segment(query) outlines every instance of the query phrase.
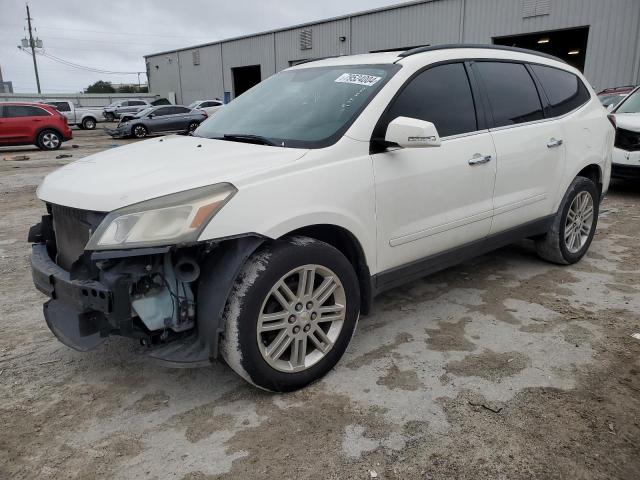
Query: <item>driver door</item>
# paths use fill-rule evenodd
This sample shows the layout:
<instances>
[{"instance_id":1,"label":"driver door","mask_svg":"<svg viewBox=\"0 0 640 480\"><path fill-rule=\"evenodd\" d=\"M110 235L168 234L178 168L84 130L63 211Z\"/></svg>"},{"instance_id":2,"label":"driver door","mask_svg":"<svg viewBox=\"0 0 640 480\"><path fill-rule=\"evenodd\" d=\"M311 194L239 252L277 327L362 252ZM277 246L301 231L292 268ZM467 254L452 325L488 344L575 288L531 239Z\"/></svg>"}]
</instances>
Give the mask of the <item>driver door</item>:
<instances>
[{"instance_id":1,"label":"driver door","mask_svg":"<svg viewBox=\"0 0 640 480\"><path fill-rule=\"evenodd\" d=\"M493 213L493 194L496 172L495 150L491 136L476 112L476 96L471 86L467 67L461 61L429 67L410 80L388 108L374 132L374 138L384 138L388 123L400 116L433 122L441 138L441 145L436 147L414 148L382 148L372 155L376 193L378 264L380 273L483 238L489 234Z\"/></svg>"}]
</instances>

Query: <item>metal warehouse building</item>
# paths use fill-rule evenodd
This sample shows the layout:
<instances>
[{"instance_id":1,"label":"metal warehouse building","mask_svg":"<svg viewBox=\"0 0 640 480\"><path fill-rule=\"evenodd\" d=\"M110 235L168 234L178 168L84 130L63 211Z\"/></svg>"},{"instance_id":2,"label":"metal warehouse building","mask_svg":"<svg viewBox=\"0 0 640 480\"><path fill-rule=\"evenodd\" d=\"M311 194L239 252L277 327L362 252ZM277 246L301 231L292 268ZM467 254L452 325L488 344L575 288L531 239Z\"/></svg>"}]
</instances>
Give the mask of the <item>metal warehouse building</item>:
<instances>
[{"instance_id":1,"label":"metal warehouse building","mask_svg":"<svg viewBox=\"0 0 640 480\"><path fill-rule=\"evenodd\" d=\"M267 77L305 59L407 48L416 46L452 43L475 43L508 45L534 49L555 55L582 70L595 89L640 83L640 0L433 0L411 2L261 33L145 56L150 87L153 93L175 98L176 103L187 104L194 100L225 96L233 98Z\"/></svg>"}]
</instances>

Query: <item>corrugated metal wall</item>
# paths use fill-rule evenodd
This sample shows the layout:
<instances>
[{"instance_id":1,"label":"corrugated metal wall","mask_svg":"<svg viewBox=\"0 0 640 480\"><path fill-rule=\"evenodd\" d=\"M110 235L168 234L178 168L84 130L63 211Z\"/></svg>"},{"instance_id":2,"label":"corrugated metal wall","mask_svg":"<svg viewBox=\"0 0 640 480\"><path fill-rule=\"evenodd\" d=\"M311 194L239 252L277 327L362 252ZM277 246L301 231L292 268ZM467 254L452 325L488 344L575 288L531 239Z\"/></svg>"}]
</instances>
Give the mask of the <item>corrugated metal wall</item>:
<instances>
[{"instance_id":1,"label":"corrugated metal wall","mask_svg":"<svg viewBox=\"0 0 640 480\"><path fill-rule=\"evenodd\" d=\"M352 43L353 53L364 53L374 50L416 46L430 44L457 43L459 39L460 16L461 0L442 0L404 7L353 17L352 22Z\"/></svg>"},{"instance_id":2,"label":"corrugated metal wall","mask_svg":"<svg viewBox=\"0 0 640 480\"><path fill-rule=\"evenodd\" d=\"M640 28L640 0L551 0L549 15L523 18L522 2L511 0L466 0L463 42L472 43L490 43L494 37L582 26L589 26L589 34L584 76L598 89L613 86L640 82L636 61L640 49L638 36Z\"/></svg>"},{"instance_id":3,"label":"corrugated metal wall","mask_svg":"<svg viewBox=\"0 0 640 480\"><path fill-rule=\"evenodd\" d=\"M275 33L276 68L278 71L290 67L290 62L336 55L347 55L351 52L350 43L351 39L349 18L340 20L323 23L309 27L296 28ZM300 43L300 35L302 31L310 28L312 32L312 48L307 50L301 50ZM341 41L339 37L345 37L345 41Z\"/></svg>"},{"instance_id":4,"label":"corrugated metal wall","mask_svg":"<svg viewBox=\"0 0 640 480\"><path fill-rule=\"evenodd\" d=\"M200 65L193 65L192 48L174 52L148 56L151 91L166 96L168 92L175 92L178 103L185 103L209 97L222 97L225 90L233 93L232 67L260 65L262 80L287 67L293 62L305 59L427 44L458 43L490 43L496 37L583 26L590 26L585 69L585 75L596 89L623 84L640 83L640 0L544 0L549 6L549 14L525 17L524 0L432 0L410 4L273 32L240 38L200 47ZM300 33L309 28L312 32L312 48L302 50L300 43Z\"/></svg>"}]
</instances>

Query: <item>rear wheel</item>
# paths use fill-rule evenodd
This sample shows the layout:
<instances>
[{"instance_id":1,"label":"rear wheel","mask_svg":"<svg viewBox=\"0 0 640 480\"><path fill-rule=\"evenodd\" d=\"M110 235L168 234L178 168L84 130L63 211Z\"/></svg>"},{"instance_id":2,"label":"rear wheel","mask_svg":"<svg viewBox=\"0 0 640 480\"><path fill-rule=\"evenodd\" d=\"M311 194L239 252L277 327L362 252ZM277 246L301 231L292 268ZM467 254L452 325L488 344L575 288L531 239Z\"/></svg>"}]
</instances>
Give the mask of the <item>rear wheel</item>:
<instances>
[{"instance_id":1,"label":"rear wheel","mask_svg":"<svg viewBox=\"0 0 640 480\"><path fill-rule=\"evenodd\" d=\"M82 125L81 125L83 129L92 130L96 128L96 121L94 118L88 117L82 120Z\"/></svg>"},{"instance_id":2,"label":"rear wheel","mask_svg":"<svg viewBox=\"0 0 640 480\"><path fill-rule=\"evenodd\" d=\"M198 128L199 124L198 122L191 122L188 126L187 132L190 133L194 131Z\"/></svg>"},{"instance_id":3,"label":"rear wheel","mask_svg":"<svg viewBox=\"0 0 640 480\"><path fill-rule=\"evenodd\" d=\"M256 386L273 391L292 391L303 387L323 377L341 358L354 332L359 313L360 298L357 278L351 265L341 252L328 244L305 237L296 237L277 242L254 254L243 268L230 295L225 312L225 331L221 351L226 361L234 371Z\"/></svg>"},{"instance_id":4,"label":"rear wheel","mask_svg":"<svg viewBox=\"0 0 640 480\"><path fill-rule=\"evenodd\" d=\"M135 125L132 129L132 133L134 137L139 138L143 138L147 136L148 135L148 131L146 127L144 125L138 124L139 125Z\"/></svg>"},{"instance_id":5,"label":"rear wheel","mask_svg":"<svg viewBox=\"0 0 640 480\"><path fill-rule=\"evenodd\" d=\"M583 177L576 177L567 191L552 225L548 233L536 241L536 246L539 256L551 262L561 264L572 264L577 262L586 254L592 241L596 229L599 211L599 192L594 182L590 179Z\"/></svg>"},{"instance_id":6,"label":"rear wheel","mask_svg":"<svg viewBox=\"0 0 640 480\"><path fill-rule=\"evenodd\" d=\"M61 145L63 141L62 135L54 130L44 130L37 136L36 144L40 149L45 150L54 150L58 149Z\"/></svg>"}]
</instances>

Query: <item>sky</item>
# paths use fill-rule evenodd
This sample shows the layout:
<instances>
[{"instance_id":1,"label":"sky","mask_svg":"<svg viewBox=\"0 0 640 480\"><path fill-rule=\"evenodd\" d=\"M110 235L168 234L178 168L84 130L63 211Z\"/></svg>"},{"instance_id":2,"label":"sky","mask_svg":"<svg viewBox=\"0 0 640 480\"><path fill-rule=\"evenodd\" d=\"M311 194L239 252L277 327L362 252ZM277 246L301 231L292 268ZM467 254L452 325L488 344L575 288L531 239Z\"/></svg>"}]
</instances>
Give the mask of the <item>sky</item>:
<instances>
[{"instance_id":1,"label":"sky","mask_svg":"<svg viewBox=\"0 0 640 480\"><path fill-rule=\"evenodd\" d=\"M258 32L399 3L401 0L209 0L29 0L35 36L43 41L44 53L78 65L114 72L145 72L143 55ZM16 48L27 34L25 0L0 0L0 66L5 81L12 81L15 93L32 93L37 91L31 55ZM80 91L97 80L103 80L115 83L138 83L137 74L102 74L70 67L48 57L37 55L42 93L71 93ZM144 84L146 78L143 73L141 79Z\"/></svg>"}]
</instances>

